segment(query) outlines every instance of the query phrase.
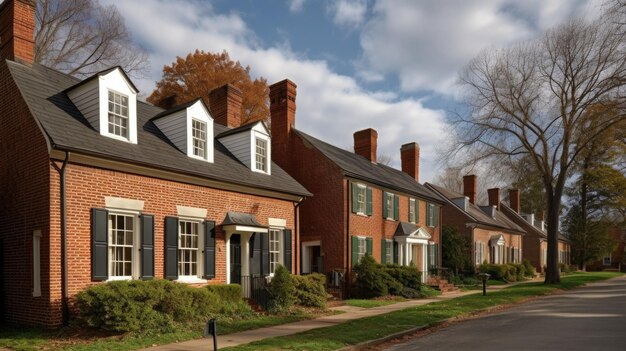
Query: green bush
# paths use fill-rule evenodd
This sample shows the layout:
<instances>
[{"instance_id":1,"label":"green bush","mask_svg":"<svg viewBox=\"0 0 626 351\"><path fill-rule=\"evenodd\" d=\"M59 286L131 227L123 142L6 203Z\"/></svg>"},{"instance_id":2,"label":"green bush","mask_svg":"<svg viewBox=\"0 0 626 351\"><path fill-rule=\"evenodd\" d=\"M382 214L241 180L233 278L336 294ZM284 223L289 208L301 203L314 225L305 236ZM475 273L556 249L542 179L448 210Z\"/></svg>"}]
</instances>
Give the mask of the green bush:
<instances>
[{"instance_id":1,"label":"green bush","mask_svg":"<svg viewBox=\"0 0 626 351\"><path fill-rule=\"evenodd\" d=\"M327 295L325 288L325 283L326 279L325 275L317 273L302 276L293 275L292 278L293 279L296 291L297 304L309 307L314 307L326 309Z\"/></svg>"},{"instance_id":2,"label":"green bush","mask_svg":"<svg viewBox=\"0 0 626 351\"><path fill-rule=\"evenodd\" d=\"M407 287L413 289L418 289L421 285L421 273L414 267L401 266L394 264L383 266L383 270L404 287Z\"/></svg>"},{"instance_id":3,"label":"green bush","mask_svg":"<svg viewBox=\"0 0 626 351\"><path fill-rule=\"evenodd\" d=\"M400 295L401 296L408 299L413 299L422 297L422 295L420 291L419 290L408 287L404 287L401 292Z\"/></svg>"},{"instance_id":4,"label":"green bush","mask_svg":"<svg viewBox=\"0 0 626 351\"><path fill-rule=\"evenodd\" d=\"M295 285L290 273L284 266L278 265L272 278L270 284L270 291L272 296L269 309L273 313L280 313L286 311L297 302Z\"/></svg>"},{"instance_id":5,"label":"green bush","mask_svg":"<svg viewBox=\"0 0 626 351\"><path fill-rule=\"evenodd\" d=\"M525 269L524 275L527 277L531 278L535 276L536 274L536 270L534 266L527 260L523 260L522 264L524 265Z\"/></svg>"},{"instance_id":6,"label":"green bush","mask_svg":"<svg viewBox=\"0 0 626 351\"><path fill-rule=\"evenodd\" d=\"M571 271L570 266L563 263L559 263L559 267L561 272L564 273L571 273L572 269Z\"/></svg>"},{"instance_id":7,"label":"green bush","mask_svg":"<svg viewBox=\"0 0 626 351\"><path fill-rule=\"evenodd\" d=\"M508 268L504 265L492 264L483 263L485 264L480 265L478 269L480 273L486 273L490 274L490 279L494 279L499 280L504 279L508 272Z\"/></svg>"},{"instance_id":8,"label":"green bush","mask_svg":"<svg viewBox=\"0 0 626 351\"><path fill-rule=\"evenodd\" d=\"M356 287L360 296L364 298L369 298L385 296L390 294L400 294L403 288L401 284L394 279L386 272L384 270L381 265L377 264L371 256L365 255L358 264L354 267L353 271L356 276Z\"/></svg>"},{"instance_id":9,"label":"green bush","mask_svg":"<svg viewBox=\"0 0 626 351\"><path fill-rule=\"evenodd\" d=\"M205 322L208 317L216 317L221 315L238 316L248 315L252 313L249 306L242 300L236 303L222 300L215 292L165 280L138 281L118 281L95 285L84 290L76 295L77 319L88 326L116 332L124 332L139 331L156 333L169 332L184 324Z\"/></svg>"},{"instance_id":10,"label":"green bush","mask_svg":"<svg viewBox=\"0 0 626 351\"><path fill-rule=\"evenodd\" d=\"M441 291L435 289L429 286L425 285L421 285L419 290L420 296L424 298L433 297L440 295L441 295Z\"/></svg>"},{"instance_id":11,"label":"green bush","mask_svg":"<svg viewBox=\"0 0 626 351\"><path fill-rule=\"evenodd\" d=\"M215 294L220 297L223 301L225 301L236 303L242 300L243 296L242 286L238 284L218 284L216 285L210 285L206 286L207 289Z\"/></svg>"}]
</instances>

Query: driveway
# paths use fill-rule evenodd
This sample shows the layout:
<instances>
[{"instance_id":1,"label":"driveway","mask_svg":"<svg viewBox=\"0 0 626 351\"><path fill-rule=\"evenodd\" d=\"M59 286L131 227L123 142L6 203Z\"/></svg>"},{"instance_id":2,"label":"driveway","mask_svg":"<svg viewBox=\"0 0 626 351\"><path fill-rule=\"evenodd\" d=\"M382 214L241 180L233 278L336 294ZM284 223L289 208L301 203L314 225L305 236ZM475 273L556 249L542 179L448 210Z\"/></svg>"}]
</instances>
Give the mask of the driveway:
<instances>
[{"instance_id":1,"label":"driveway","mask_svg":"<svg viewBox=\"0 0 626 351\"><path fill-rule=\"evenodd\" d=\"M626 277L621 277L573 290L563 294L551 296L520 305L503 312L459 323L430 334L390 348L387 350L524 350L626 350Z\"/></svg>"}]
</instances>

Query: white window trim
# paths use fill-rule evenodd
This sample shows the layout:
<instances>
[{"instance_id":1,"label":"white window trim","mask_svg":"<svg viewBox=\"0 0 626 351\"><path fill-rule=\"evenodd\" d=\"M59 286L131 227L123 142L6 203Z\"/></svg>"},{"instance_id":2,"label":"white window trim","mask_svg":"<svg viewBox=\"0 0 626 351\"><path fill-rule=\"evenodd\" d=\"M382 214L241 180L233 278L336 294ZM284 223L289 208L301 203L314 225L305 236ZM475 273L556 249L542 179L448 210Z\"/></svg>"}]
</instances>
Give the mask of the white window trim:
<instances>
[{"instance_id":1,"label":"white window trim","mask_svg":"<svg viewBox=\"0 0 626 351\"><path fill-rule=\"evenodd\" d=\"M387 192L387 197L385 200L384 206L388 207L387 208L387 215L386 220L388 220L395 221L394 217L395 211L395 196L397 196L395 193ZM390 203L387 203L387 199L388 201L390 198ZM390 204L391 208L390 210L389 206Z\"/></svg>"},{"instance_id":2,"label":"white window trim","mask_svg":"<svg viewBox=\"0 0 626 351\"><path fill-rule=\"evenodd\" d=\"M393 249L394 241L389 239L386 239L386 244L385 261L390 264L393 263Z\"/></svg>"},{"instance_id":3,"label":"white window trim","mask_svg":"<svg viewBox=\"0 0 626 351\"><path fill-rule=\"evenodd\" d=\"M363 184L357 183L358 192L357 195L357 208L358 206L357 214L360 215L367 216L367 186ZM358 200L361 193L362 190L363 192L363 205L362 212L360 206L361 202L359 201Z\"/></svg>"},{"instance_id":4,"label":"white window trim","mask_svg":"<svg viewBox=\"0 0 626 351\"><path fill-rule=\"evenodd\" d=\"M359 251L357 253L357 263L360 263L361 259L367 254L367 241L365 236L357 236L358 242L358 247ZM361 243L363 246L363 253L361 253Z\"/></svg>"},{"instance_id":5,"label":"white window trim","mask_svg":"<svg viewBox=\"0 0 626 351\"><path fill-rule=\"evenodd\" d=\"M208 122L203 120L199 118L191 117L189 126L190 132L189 138L190 142L190 151L189 156L193 158L205 161L209 160L209 126ZM204 152L205 154L205 158L194 154L193 141L194 141L193 130L193 121L201 123L204 125L205 140L204 138L205 146Z\"/></svg>"},{"instance_id":6,"label":"white window trim","mask_svg":"<svg viewBox=\"0 0 626 351\"><path fill-rule=\"evenodd\" d=\"M114 139L135 144L137 144L137 92L132 88L131 83L127 81L122 72L118 69L107 74L100 76L98 81L99 97L99 131L101 135ZM108 90L116 93L124 95L128 97L128 138L124 138L108 132Z\"/></svg>"},{"instance_id":7,"label":"white window trim","mask_svg":"<svg viewBox=\"0 0 626 351\"><path fill-rule=\"evenodd\" d=\"M132 216L133 218L133 246L131 252L131 276L112 276L111 271L111 261L112 257L109 253L109 249L111 245L111 228L109 227L107 252L108 252L107 267L108 276L107 281L130 280L140 279L140 251L139 253L140 245L140 222L139 217L141 213L137 211L118 209L107 209L108 211L107 221L109 221L109 216L113 215Z\"/></svg>"},{"instance_id":8,"label":"white window trim","mask_svg":"<svg viewBox=\"0 0 626 351\"><path fill-rule=\"evenodd\" d=\"M409 222L412 223L417 223L417 216L415 215L417 210L416 208L417 204L417 202L415 198L409 198ZM411 206L413 206L413 211L411 211ZM411 216L415 217L411 220Z\"/></svg>"},{"instance_id":9,"label":"white window trim","mask_svg":"<svg viewBox=\"0 0 626 351\"><path fill-rule=\"evenodd\" d=\"M33 288L32 297L41 297L41 252L41 230L34 230L33 235Z\"/></svg>"},{"instance_id":10,"label":"white window trim","mask_svg":"<svg viewBox=\"0 0 626 351\"><path fill-rule=\"evenodd\" d=\"M263 134L256 131L252 133L251 148L251 169L255 172L266 174L271 174L271 144L269 136ZM256 143L257 139L265 141L266 145L266 153L265 157L266 165L266 170L258 169L256 163Z\"/></svg>"},{"instance_id":11,"label":"white window trim","mask_svg":"<svg viewBox=\"0 0 626 351\"><path fill-rule=\"evenodd\" d=\"M428 228L429 227L433 227L432 228L436 227L435 218L435 208L436 208L435 204L431 203L427 203L427 205L430 208L428 212L429 214L428 218L426 219Z\"/></svg>"},{"instance_id":12,"label":"white window trim","mask_svg":"<svg viewBox=\"0 0 626 351\"><path fill-rule=\"evenodd\" d=\"M198 234L197 265L197 275L178 275L178 278L174 281L184 283L206 283L209 281L201 277L204 275L204 217L186 216L181 216L179 213L178 221L179 219L179 224L177 236L177 240L180 240L180 221L190 222L194 222L198 224ZM178 256L177 258L177 264L178 262ZM178 263L177 265L177 271L178 269Z\"/></svg>"},{"instance_id":13,"label":"white window trim","mask_svg":"<svg viewBox=\"0 0 626 351\"><path fill-rule=\"evenodd\" d=\"M278 254L278 259L277 264L283 265L284 267L284 227L270 227L268 231L268 240L270 240L271 232L274 231L279 233L278 236L279 249ZM270 246L270 272L269 276L272 277L274 276L274 271L271 270L271 255L272 251Z\"/></svg>"}]
</instances>

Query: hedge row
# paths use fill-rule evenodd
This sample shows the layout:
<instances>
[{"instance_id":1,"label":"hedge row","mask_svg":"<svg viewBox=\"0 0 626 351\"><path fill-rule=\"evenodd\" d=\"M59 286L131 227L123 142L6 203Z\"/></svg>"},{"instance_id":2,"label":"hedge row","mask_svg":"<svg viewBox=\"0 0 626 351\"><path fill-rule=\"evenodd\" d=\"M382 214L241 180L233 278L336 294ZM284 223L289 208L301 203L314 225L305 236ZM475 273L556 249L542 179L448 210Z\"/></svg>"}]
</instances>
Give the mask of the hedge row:
<instances>
[{"instance_id":1,"label":"hedge row","mask_svg":"<svg viewBox=\"0 0 626 351\"><path fill-rule=\"evenodd\" d=\"M481 273L486 273L491 275L490 279L504 280L510 282L521 281L528 277L533 277L535 274L535 268L525 259L524 262L520 264L509 263L507 264L483 264L478 267L478 271Z\"/></svg>"}]
</instances>

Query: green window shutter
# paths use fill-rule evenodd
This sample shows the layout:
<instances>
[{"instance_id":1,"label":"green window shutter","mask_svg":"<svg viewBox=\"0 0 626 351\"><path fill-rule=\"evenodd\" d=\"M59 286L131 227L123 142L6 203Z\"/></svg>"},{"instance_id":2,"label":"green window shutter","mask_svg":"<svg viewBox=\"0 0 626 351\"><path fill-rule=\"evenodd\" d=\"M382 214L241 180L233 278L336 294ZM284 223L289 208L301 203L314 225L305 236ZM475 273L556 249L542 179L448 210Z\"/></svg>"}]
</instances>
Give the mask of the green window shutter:
<instances>
[{"instance_id":1,"label":"green window shutter","mask_svg":"<svg viewBox=\"0 0 626 351\"><path fill-rule=\"evenodd\" d=\"M352 262L352 267L354 267L357 263L358 265L358 237L354 236L352 236L352 256L351 254Z\"/></svg>"},{"instance_id":2,"label":"green window shutter","mask_svg":"<svg viewBox=\"0 0 626 351\"><path fill-rule=\"evenodd\" d=\"M148 280L154 278L154 215L143 214L140 216L141 226L141 251L140 255L141 271L141 279Z\"/></svg>"},{"instance_id":3,"label":"green window shutter","mask_svg":"<svg viewBox=\"0 0 626 351\"><path fill-rule=\"evenodd\" d=\"M387 198L389 194L387 192L383 192L383 217L384 219L388 218L388 217Z\"/></svg>"},{"instance_id":4,"label":"green window shutter","mask_svg":"<svg viewBox=\"0 0 626 351\"><path fill-rule=\"evenodd\" d=\"M292 231L289 229L285 229L283 232L283 245L284 249L283 256L283 265L287 268L290 273L293 273L292 268Z\"/></svg>"},{"instance_id":5,"label":"green window shutter","mask_svg":"<svg viewBox=\"0 0 626 351\"><path fill-rule=\"evenodd\" d=\"M108 279L108 210L93 208L91 210L91 275L93 281L103 281Z\"/></svg>"},{"instance_id":6,"label":"green window shutter","mask_svg":"<svg viewBox=\"0 0 626 351\"><path fill-rule=\"evenodd\" d=\"M381 264L385 264L389 262L386 262L386 253L387 241L384 239L382 239L381 242Z\"/></svg>"},{"instance_id":7,"label":"green window shutter","mask_svg":"<svg viewBox=\"0 0 626 351\"><path fill-rule=\"evenodd\" d=\"M358 184L353 182L352 185L352 211L353 213L357 213L358 211Z\"/></svg>"},{"instance_id":8,"label":"green window shutter","mask_svg":"<svg viewBox=\"0 0 626 351\"><path fill-rule=\"evenodd\" d=\"M366 237L366 253L370 256L372 256L373 248L373 239L368 237L367 239Z\"/></svg>"},{"instance_id":9,"label":"green window shutter","mask_svg":"<svg viewBox=\"0 0 626 351\"><path fill-rule=\"evenodd\" d=\"M399 196L396 194L394 194L394 220L399 220Z\"/></svg>"},{"instance_id":10,"label":"green window shutter","mask_svg":"<svg viewBox=\"0 0 626 351\"><path fill-rule=\"evenodd\" d=\"M399 264L399 246L397 242L395 241L393 241L393 263L395 264Z\"/></svg>"},{"instance_id":11,"label":"green window shutter","mask_svg":"<svg viewBox=\"0 0 626 351\"><path fill-rule=\"evenodd\" d=\"M415 217L416 223L419 223L419 203L420 203L419 199L415 199Z\"/></svg>"},{"instance_id":12,"label":"green window shutter","mask_svg":"<svg viewBox=\"0 0 626 351\"><path fill-rule=\"evenodd\" d=\"M366 209L367 215L370 216L372 215L372 189L371 187L367 187L366 195L367 199L366 205L367 203Z\"/></svg>"},{"instance_id":13,"label":"green window shutter","mask_svg":"<svg viewBox=\"0 0 626 351\"><path fill-rule=\"evenodd\" d=\"M434 204L434 209L435 211L433 227L437 227L439 224L439 217L440 207L435 205Z\"/></svg>"},{"instance_id":14,"label":"green window shutter","mask_svg":"<svg viewBox=\"0 0 626 351\"><path fill-rule=\"evenodd\" d=\"M426 224L427 226L431 226L430 219L430 215L431 207L429 203L426 203Z\"/></svg>"}]
</instances>

